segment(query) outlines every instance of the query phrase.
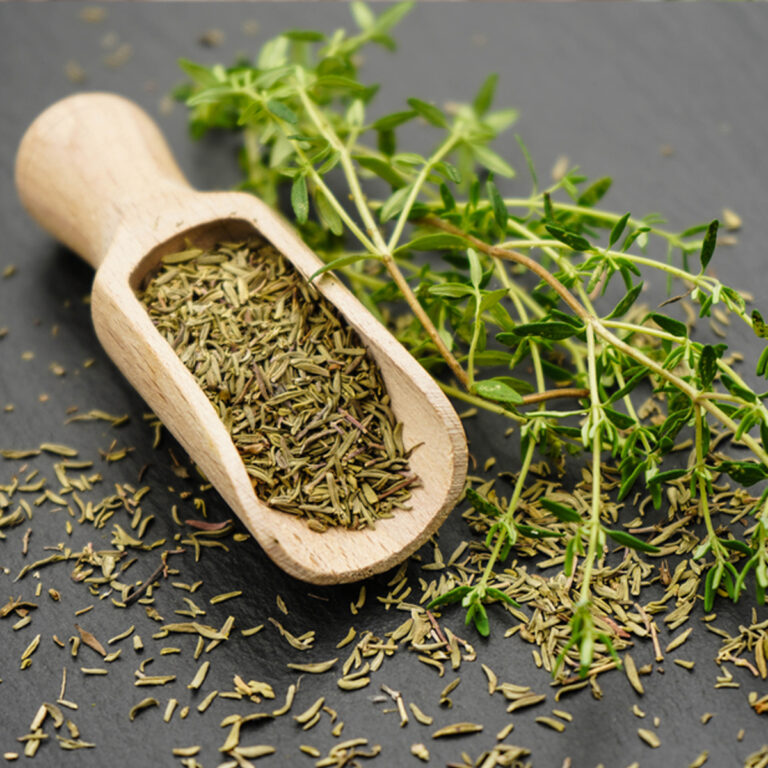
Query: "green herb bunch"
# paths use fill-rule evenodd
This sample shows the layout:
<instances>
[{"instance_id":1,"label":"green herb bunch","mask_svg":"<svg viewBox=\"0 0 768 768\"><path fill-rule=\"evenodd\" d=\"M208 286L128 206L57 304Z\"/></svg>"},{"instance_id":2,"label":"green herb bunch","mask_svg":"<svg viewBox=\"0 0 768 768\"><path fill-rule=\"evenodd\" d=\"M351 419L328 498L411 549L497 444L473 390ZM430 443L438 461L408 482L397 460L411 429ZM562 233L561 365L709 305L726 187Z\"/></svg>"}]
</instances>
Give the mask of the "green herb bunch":
<instances>
[{"instance_id":1,"label":"green herb bunch","mask_svg":"<svg viewBox=\"0 0 768 768\"><path fill-rule=\"evenodd\" d=\"M666 230L660 217L613 213L599 207L612 182L608 177L591 182L574 168L548 187L541 187L525 144L516 136L533 182L528 197L505 198L495 180L514 176L514 168L490 145L517 118L514 109L493 109L496 75L484 81L472 103L442 109L420 98L409 98L403 110L372 120L367 116L378 87L360 81L357 54L370 43L394 48L390 32L411 6L393 5L377 16L363 3L350 4L358 32L289 31L265 44L255 61L210 67L180 62L191 81L177 93L189 105L193 136L218 127L242 132L242 187L277 205L282 187L289 187L293 218L303 237L327 263L321 271L337 270L374 315L385 321L449 396L497 415L520 434L522 462L509 500L502 503L488 483L465 494L478 516L475 529L485 533L488 553L479 576L440 595L430 606L460 601L480 634L488 635L487 602L515 603L497 577L511 551L551 537L561 539L563 572L570 590L570 633L558 656L587 673L597 649L614 655L614 643L594 598L594 576L611 542L630 554L659 552L659 547L610 524L605 499L608 476L618 503L644 487L658 509L669 484L686 482L707 535L693 540L693 557L705 563L704 602L708 611L718 591L737 601L753 571L757 600L763 603L768 582L768 494L740 496L754 520L743 539L714 524L709 501L719 474L748 487L768 478L768 414L762 398L734 369L725 344L706 344L691 339L691 324L660 310L667 305L695 307L700 318L721 311L737 317L764 339L768 330L757 311L748 314L744 297L707 271L716 247L718 221L677 233ZM581 508L546 495L521 503L536 450L556 463L581 448L589 452L590 501ZM398 128L414 120L424 121L435 136L433 152L426 156L398 148ZM655 271L683 288L654 311L640 303L645 276ZM735 461L716 450L722 439L746 447L752 457ZM688 433L693 448L684 467L670 455ZM642 415L636 397L653 395L653 416ZM512 375L524 365L532 367L533 384ZM666 247L665 262L646 255L657 243ZM768 372L768 347L756 365L758 378ZM609 291L623 297L606 309L598 302Z\"/></svg>"}]
</instances>

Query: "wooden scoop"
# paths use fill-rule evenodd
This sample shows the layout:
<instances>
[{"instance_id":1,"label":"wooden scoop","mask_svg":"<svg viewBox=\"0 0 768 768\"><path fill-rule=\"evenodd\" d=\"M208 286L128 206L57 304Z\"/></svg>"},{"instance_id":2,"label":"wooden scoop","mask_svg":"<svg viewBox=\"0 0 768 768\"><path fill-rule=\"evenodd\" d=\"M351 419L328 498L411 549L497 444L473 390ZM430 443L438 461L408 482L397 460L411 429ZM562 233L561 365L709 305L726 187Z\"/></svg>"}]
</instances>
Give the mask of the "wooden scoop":
<instances>
[{"instance_id":1,"label":"wooden scoop","mask_svg":"<svg viewBox=\"0 0 768 768\"><path fill-rule=\"evenodd\" d=\"M271 508L256 497L245 468L229 434L197 382L157 330L134 292L165 255L183 249L186 238L204 249L224 240L241 242L256 234L271 242L306 278L323 265L279 215L250 194L225 192L201 193L188 186L155 122L135 104L114 94L91 93L72 96L55 103L37 118L22 138L16 162L16 182L21 201L32 216L50 233L97 269L92 294L92 314L97 336L109 356L188 453L276 564L297 578L320 584L351 582L388 569L417 549L438 528L462 492L468 452L462 426L447 398L420 365L335 277L327 274L315 282L317 289L335 306L357 332L381 370L397 418L404 423L404 445L423 443L410 457L411 468L422 484L412 492L412 511L402 510L376 523L375 530L330 529L322 533L312 532L304 520Z\"/></svg>"}]
</instances>

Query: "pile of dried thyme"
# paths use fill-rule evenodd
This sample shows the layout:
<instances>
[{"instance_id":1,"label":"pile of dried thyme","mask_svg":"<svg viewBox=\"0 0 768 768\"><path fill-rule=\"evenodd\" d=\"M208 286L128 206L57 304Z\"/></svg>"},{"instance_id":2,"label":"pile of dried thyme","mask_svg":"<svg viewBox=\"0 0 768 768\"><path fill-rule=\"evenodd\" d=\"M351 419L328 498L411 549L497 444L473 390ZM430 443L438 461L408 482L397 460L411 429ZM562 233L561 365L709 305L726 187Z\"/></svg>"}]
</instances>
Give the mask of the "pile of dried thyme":
<instances>
[{"instance_id":1,"label":"pile of dried thyme","mask_svg":"<svg viewBox=\"0 0 768 768\"><path fill-rule=\"evenodd\" d=\"M335 310L268 242L259 239L243 244L225 243L210 251L193 247L164 257L157 275L149 280L140 296L154 323L192 373L219 414L242 457L257 495L275 509L306 518L311 529L321 531L333 525L362 529L404 507L417 478L410 472L400 424L395 419L380 371L356 335Z\"/></svg>"}]
</instances>

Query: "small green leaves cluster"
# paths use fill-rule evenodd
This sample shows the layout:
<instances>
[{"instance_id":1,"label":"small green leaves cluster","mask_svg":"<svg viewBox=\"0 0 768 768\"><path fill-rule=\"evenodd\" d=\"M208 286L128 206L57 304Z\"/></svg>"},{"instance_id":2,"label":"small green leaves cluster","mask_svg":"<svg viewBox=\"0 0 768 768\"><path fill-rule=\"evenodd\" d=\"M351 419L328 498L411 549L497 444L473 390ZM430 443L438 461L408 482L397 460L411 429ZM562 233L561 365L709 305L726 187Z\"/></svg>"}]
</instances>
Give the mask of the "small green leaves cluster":
<instances>
[{"instance_id":1,"label":"small green leaves cluster","mask_svg":"<svg viewBox=\"0 0 768 768\"><path fill-rule=\"evenodd\" d=\"M591 666L594 656L596 643L602 643L607 651L614 659L618 667L622 666L609 635L596 629L591 611L591 605L586 601L582 600L577 603L574 609L570 624L571 630L571 636L558 657L554 672L556 673L562 665L568 651L575 647L579 649L579 671L582 676L586 676Z\"/></svg>"},{"instance_id":2,"label":"small green leaves cluster","mask_svg":"<svg viewBox=\"0 0 768 768\"><path fill-rule=\"evenodd\" d=\"M443 108L422 95L409 98L397 111L381 116L374 102L379 86L362 80L358 54L371 44L393 48L392 29L409 12L409 3L388 6L378 15L362 3L350 4L355 31L291 30L265 43L256 58L225 67L180 62L190 81L177 91L190 109L190 128L195 137L221 127L241 134L242 187L274 205L285 199L301 235L326 263L314 278L331 269L340 273L368 309L385 323L450 396L497 414L502 427L518 425L523 459L510 506L505 511L470 488L466 500L491 520L486 540L490 555L481 578L437 598L432 607L460 601L481 635L490 632L485 603L511 599L490 585L493 569L503 564L519 540L562 534L525 523L517 507L535 449L557 461L581 449L593 455L593 506L589 518L557 502L542 500L543 507L573 531L567 541L565 569L582 591L571 622L571 646L579 647L582 671L588 668L596 642L612 647L595 629L590 598L591 568L610 542L642 552L653 552L651 544L602 522L599 462L608 458L619 477L618 502L641 490L660 508L666 484L685 479L698 499L706 536L695 554L708 562L705 602L709 607L721 586L736 601L753 573L759 601L765 598L768 559L766 495L754 507L755 523L746 540L716 534L707 501L717 474L749 487L768 478L768 414L764 399L728 362L727 344L702 341L680 309L684 302L702 319L722 311L748 325L760 339L768 338L768 327L757 309L748 315L744 296L715 277L718 221L672 233L656 213L640 218L601 207L613 183L609 177L592 180L573 167L544 189L522 137L514 137L531 180L531 193L522 197L505 196L503 181L516 174L508 152L499 150L498 136L516 121L515 109L493 109L497 77L489 75L469 102ZM434 139L432 152L421 154L400 146L402 127L415 121ZM652 310L643 304L644 288L653 274L664 277L670 298ZM750 451L749 458L729 459L714 449L716 432ZM695 440L695 460L683 467L672 449L689 434ZM658 412L653 421L640 417L637 398L652 395ZM571 402L550 409L553 394L567 386ZM758 379L768 375L768 346L755 366Z\"/></svg>"}]
</instances>

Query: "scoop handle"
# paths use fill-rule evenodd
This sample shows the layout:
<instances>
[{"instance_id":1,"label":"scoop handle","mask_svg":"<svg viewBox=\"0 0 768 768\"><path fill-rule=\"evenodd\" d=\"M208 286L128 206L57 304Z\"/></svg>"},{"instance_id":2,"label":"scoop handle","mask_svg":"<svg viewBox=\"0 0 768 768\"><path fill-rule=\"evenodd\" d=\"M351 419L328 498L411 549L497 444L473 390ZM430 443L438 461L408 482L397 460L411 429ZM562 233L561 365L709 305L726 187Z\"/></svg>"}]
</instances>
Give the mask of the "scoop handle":
<instances>
[{"instance_id":1,"label":"scoop handle","mask_svg":"<svg viewBox=\"0 0 768 768\"><path fill-rule=\"evenodd\" d=\"M194 194L176 163L155 121L135 103L116 94L92 92L73 95L56 102L37 117L23 136L17 153L15 175L17 190L23 205L37 222L57 239L80 255L96 269L101 263L119 226L124 222L145 229L150 227L165 199Z\"/></svg>"}]
</instances>

